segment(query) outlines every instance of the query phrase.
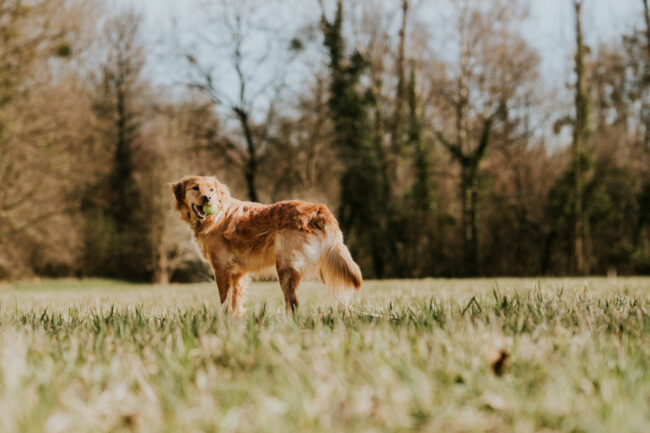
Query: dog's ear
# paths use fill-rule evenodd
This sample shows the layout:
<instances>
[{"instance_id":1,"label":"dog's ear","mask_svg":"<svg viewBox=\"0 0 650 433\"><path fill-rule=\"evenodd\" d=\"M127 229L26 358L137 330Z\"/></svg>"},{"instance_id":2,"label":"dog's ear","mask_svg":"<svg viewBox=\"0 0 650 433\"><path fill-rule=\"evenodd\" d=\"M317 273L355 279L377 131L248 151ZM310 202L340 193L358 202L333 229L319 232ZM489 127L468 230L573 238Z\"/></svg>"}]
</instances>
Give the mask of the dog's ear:
<instances>
[{"instance_id":1,"label":"dog's ear","mask_svg":"<svg viewBox=\"0 0 650 433\"><path fill-rule=\"evenodd\" d=\"M184 181L179 181L179 182L171 184L173 192L178 202L182 202L184 199L185 192L185 188Z\"/></svg>"},{"instance_id":2,"label":"dog's ear","mask_svg":"<svg viewBox=\"0 0 650 433\"><path fill-rule=\"evenodd\" d=\"M219 181L216 176L210 176L209 178L211 179L212 183L218 191L220 191L222 186L222 185Z\"/></svg>"}]
</instances>

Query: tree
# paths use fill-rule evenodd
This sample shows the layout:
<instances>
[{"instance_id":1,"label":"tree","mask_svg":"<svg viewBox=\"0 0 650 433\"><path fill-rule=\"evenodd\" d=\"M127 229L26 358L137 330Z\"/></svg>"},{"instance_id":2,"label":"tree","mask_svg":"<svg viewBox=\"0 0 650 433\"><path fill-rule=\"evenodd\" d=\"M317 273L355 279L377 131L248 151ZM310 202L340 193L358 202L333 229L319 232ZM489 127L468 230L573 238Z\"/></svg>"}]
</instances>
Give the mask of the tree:
<instances>
[{"instance_id":1,"label":"tree","mask_svg":"<svg viewBox=\"0 0 650 433\"><path fill-rule=\"evenodd\" d=\"M142 191L148 191L147 208L149 227L149 242L152 246L153 280L156 284L167 285L172 279L191 280L203 280L209 273L209 269L197 256L190 231L185 224L179 224L178 213L172 205L174 201L170 186L171 183L187 174L187 167L192 167L198 172L209 169L209 165L201 161L206 159L206 152L196 152L197 147L202 147L204 141L210 141L216 132L211 130L209 126L217 124L212 103L201 98L191 99L187 96L188 100L171 102L160 97L143 133L142 147L139 152L140 158L138 186Z\"/></svg>"},{"instance_id":2,"label":"tree","mask_svg":"<svg viewBox=\"0 0 650 433\"><path fill-rule=\"evenodd\" d=\"M211 31L198 33L197 39L211 50L220 53L219 57L227 60L227 69L219 71L218 67L201 61L195 51L185 47L181 50L191 69L190 87L203 91L219 107L225 108L227 113L235 119L238 126L237 131L230 133L226 130L210 144L220 158L239 169L244 177L248 198L252 201L259 201L258 180L261 165L277 119L276 105L284 88L287 68L301 47L301 43L298 39L285 40L279 36L282 32L282 23L276 21L271 23L263 13L270 7L279 5L254 1L242 1L222 0L214 10L206 4L203 10L204 15L211 18L210 24L205 26ZM250 45L261 40L267 45L262 49L251 50ZM214 26L214 21L222 23L221 27Z\"/></svg>"},{"instance_id":3,"label":"tree","mask_svg":"<svg viewBox=\"0 0 650 433\"><path fill-rule=\"evenodd\" d=\"M63 85L52 85L49 66L67 61L72 54L68 39L74 36L73 24L66 19L75 17L76 10L63 0L22 2L17 0L0 0L0 114L0 228L0 277L32 272L37 268L45 272L44 257L52 260L49 269L56 273L74 261L71 250L63 246L56 254L41 252L44 241L54 234L51 225L54 221L61 223L70 207L63 199L70 187L70 181L63 175L70 161L65 155L70 146L66 139L73 135L70 130L60 129L60 126L70 126L62 109L70 105L71 97L63 104L47 98L58 94Z\"/></svg>"},{"instance_id":4,"label":"tree","mask_svg":"<svg viewBox=\"0 0 650 433\"><path fill-rule=\"evenodd\" d=\"M329 55L330 83L329 111L335 130L334 145L338 150L340 159L344 165L341 176L341 196L339 212L339 221L344 232L351 236L351 246L354 252L364 245L370 245L372 266L375 276L382 277L385 271L386 245L383 239L386 232L385 217L389 203L385 192L381 160L376 143L372 139L367 113L369 101L368 96L360 91L360 80L366 64L361 54L357 50L348 57L343 36L343 2L339 0L334 17L331 21L327 19L323 10L321 21L324 37L324 43Z\"/></svg>"},{"instance_id":5,"label":"tree","mask_svg":"<svg viewBox=\"0 0 650 433\"><path fill-rule=\"evenodd\" d=\"M424 140L417 90L415 61L410 68L409 80L406 87L407 113L407 143L411 151L413 179L404 201L406 205L400 214L402 223L399 237L405 245L402 249L405 253L399 255L403 260L396 260L403 265L397 272L401 275L430 275L437 264L437 259L440 255L440 244L435 241L441 237L435 235L436 223L437 216L434 212L435 200L434 193L436 186L433 171L430 150Z\"/></svg>"},{"instance_id":6,"label":"tree","mask_svg":"<svg viewBox=\"0 0 650 433\"><path fill-rule=\"evenodd\" d=\"M106 46L102 47L104 55L95 78L96 93L93 106L95 114L102 126L103 137L102 142L110 160L103 175L88 187L83 202L83 208L88 216L86 261L89 272L130 279L149 279L151 272L151 246L148 240L149 227L146 220L146 210L143 206L147 199L139 189L136 177L136 154L145 113L147 88L143 76L143 69L145 62L144 47L139 38L141 17L132 12L128 11L107 19L104 28L104 39Z\"/></svg>"},{"instance_id":7,"label":"tree","mask_svg":"<svg viewBox=\"0 0 650 433\"><path fill-rule=\"evenodd\" d=\"M439 111L453 118L454 129L451 133L435 128L434 134L460 168L461 229L463 244L465 274L480 275L479 224L478 216L480 185L480 165L495 137L495 125L502 124L509 105L515 97L519 88L535 78L536 56L520 35L512 29L512 20L519 11L511 2L493 2L484 10L480 5L468 2L459 2L456 10L458 18L456 33L460 51L455 63L442 71L457 70L457 74L443 77L440 86Z\"/></svg>"},{"instance_id":8,"label":"tree","mask_svg":"<svg viewBox=\"0 0 650 433\"><path fill-rule=\"evenodd\" d=\"M583 0L574 0L576 45L575 64L576 81L575 88L575 113L571 160L573 177L573 262L573 272L580 274L589 273L589 264L585 257L585 240L588 236L588 229L583 212L583 188L586 158L585 152L591 138L590 100L588 92L584 58L586 53L586 47L583 41L581 11L583 4Z\"/></svg>"},{"instance_id":9,"label":"tree","mask_svg":"<svg viewBox=\"0 0 650 433\"><path fill-rule=\"evenodd\" d=\"M427 150L423 141L422 132L422 128L418 107L415 66L412 64L407 90L408 112L408 143L413 147L413 154L414 178L412 192L415 208L423 212L426 219L432 210L434 200L433 196L434 184L431 165L430 154Z\"/></svg>"},{"instance_id":10,"label":"tree","mask_svg":"<svg viewBox=\"0 0 650 433\"><path fill-rule=\"evenodd\" d=\"M642 105L641 120L644 125L645 129L644 133L642 163L646 167L642 175L644 177L642 189L638 196L640 207L637 235L637 246L635 254L638 269L642 272L650 272L650 169L647 168L650 164L650 45L650 10L647 0L643 0L644 10L646 43L647 57L639 56L641 61L644 65L642 77L638 84L639 92L642 96Z\"/></svg>"},{"instance_id":11,"label":"tree","mask_svg":"<svg viewBox=\"0 0 650 433\"><path fill-rule=\"evenodd\" d=\"M327 71L314 73L313 80L305 94L299 94L289 106L291 111L298 113L297 117L286 114L279 117L276 132L271 139L272 151L265 154L265 163L261 174L270 193L270 200L275 201L300 196L313 200L333 203L338 200L337 179L331 175L339 169L340 163L337 159L335 150L331 145L333 130L328 111L328 88Z\"/></svg>"},{"instance_id":12,"label":"tree","mask_svg":"<svg viewBox=\"0 0 650 433\"><path fill-rule=\"evenodd\" d=\"M643 17L645 20L645 31L647 43L648 54L650 54L650 9L648 9L648 0L642 0L643 2Z\"/></svg>"},{"instance_id":13,"label":"tree","mask_svg":"<svg viewBox=\"0 0 650 433\"><path fill-rule=\"evenodd\" d=\"M397 165L403 142L403 120L404 108L407 90L406 69L406 39L408 20L409 0L402 0L401 5L401 23L398 36L398 46L396 64L397 85L395 91L395 97L393 111L393 117L391 123L391 169L389 174L394 181L397 177L396 172Z\"/></svg>"}]
</instances>

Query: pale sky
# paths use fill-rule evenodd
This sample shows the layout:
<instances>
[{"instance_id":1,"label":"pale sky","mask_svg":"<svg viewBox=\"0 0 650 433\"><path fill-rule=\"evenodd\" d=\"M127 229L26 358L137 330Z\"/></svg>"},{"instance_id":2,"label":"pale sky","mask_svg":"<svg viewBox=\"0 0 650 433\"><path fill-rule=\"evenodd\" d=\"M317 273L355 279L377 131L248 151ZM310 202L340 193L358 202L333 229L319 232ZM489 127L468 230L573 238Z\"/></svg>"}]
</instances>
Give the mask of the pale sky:
<instances>
[{"instance_id":1,"label":"pale sky","mask_svg":"<svg viewBox=\"0 0 650 433\"><path fill-rule=\"evenodd\" d=\"M549 103L554 104L559 96L562 105L570 104L571 93L564 91L572 76L572 56L575 49L574 32L574 14L571 0L529 0L530 16L523 25L523 34L534 47L538 49L542 59L541 72L549 94ZM193 32L196 28L196 22L203 18L197 14L200 4L219 4L217 0L106 0L110 6L128 6L143 14L145 21L146 36L152 40L165 42L161 46L182 35L182 31ZM594 49L602 41L620 41L622 35L643 26L643 0L584 0L583 12L583 23L586 42ZM318 21L320 11L317 0L285 0L281 8L275 3L270 13L277 22L300 25ZM164 84L183 82L182 74L185 65L168 49L160 48L158 52L154 52L151 77L154 83ZM413 0L420 20L432 18L431 28L445 24L440 6L449 5L451 0ZM401 0L356 0L383 3L397 10ZM200 55L210 61L219 62L219 53L209 50ZM217 76L223 81L235 84L226 72ZM187 30L173 31L172 24L176 20L179 29ZM334 5L335 0L325 0L326 5ZM235 92L236 85L224 86ZM293 81L300 88L300 77ZM287 28L289 33L294 32L297 28ZM269 73L261 69L261 77ZM213 28L218 29L220 24L216 23ZM309 74L311 70L302 70Z\"/></svg>"},{"instance_id":2,"label":"pale sky","mask_svg":"<svg viewBox=\"0 0 650 433\"><path fill-rule=\"evenodd\" d=\"M529 0L531 7L531 31L526 33L530 42L539 49L543 57L543 69L547 72L562 73L567 67L567 61L571 56L575 46L574 37L574 16L572 8L572 0ZM600 42L608 41L618 37L634 28L638 28L642 25L643 9L642 0L586 0L583 13L584 31L587 43L594 47Z\"/></svg>"},{"instance_id":3,"label":"pale sky","mask_svg":"<svg viewBox=\"0 0 650 433\"><path fill-rule=\"evenodd\" d=\"M565 73L570 67L567 62L573 50L573 30L574 18L572 8L572 0L529 0L531 15L526 25L530 30L523 33L535 47L539 49L543 59L542 68L545 73L552 74ZM635 27L641 27L643 10L642 0L585 0L584 13L585 36L590 45L595 46L599 41L611 40ZM183 17L191 16L201 0L107 0L108 2L131 6L143 13L146 21L154 33L163 32L159 36L164 38L170 27L173 19L183 20ZM297 13L303 16L311 11L318 11L318 5L316 0L293 1L292 4L300 4L305 8L298 8ZM420 0L422 9L437 7L442 0ZM400 0L386 0L387 5L394 1L398 5Z\"/></svg>"}]
</instances>

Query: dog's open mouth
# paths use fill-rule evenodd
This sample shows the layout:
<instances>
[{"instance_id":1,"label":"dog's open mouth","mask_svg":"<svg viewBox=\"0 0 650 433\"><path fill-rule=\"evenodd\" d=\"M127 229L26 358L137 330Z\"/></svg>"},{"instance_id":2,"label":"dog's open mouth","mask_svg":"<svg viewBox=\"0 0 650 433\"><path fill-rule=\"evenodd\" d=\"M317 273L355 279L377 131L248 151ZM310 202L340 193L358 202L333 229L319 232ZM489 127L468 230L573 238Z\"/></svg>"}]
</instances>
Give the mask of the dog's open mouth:
<instances>
[{"instance_id":1,"label":"dog's open mouth","mask_svg":"<svg viewBox=\"0 0 650 433\"><path fill-rule=\"evenodd\" d=\"M192 205L192 209L197 218L201 219L205 219L207 215L205 211L203 210L203 206L197 206L193 204Z\"/></svg>"}]
</instances>

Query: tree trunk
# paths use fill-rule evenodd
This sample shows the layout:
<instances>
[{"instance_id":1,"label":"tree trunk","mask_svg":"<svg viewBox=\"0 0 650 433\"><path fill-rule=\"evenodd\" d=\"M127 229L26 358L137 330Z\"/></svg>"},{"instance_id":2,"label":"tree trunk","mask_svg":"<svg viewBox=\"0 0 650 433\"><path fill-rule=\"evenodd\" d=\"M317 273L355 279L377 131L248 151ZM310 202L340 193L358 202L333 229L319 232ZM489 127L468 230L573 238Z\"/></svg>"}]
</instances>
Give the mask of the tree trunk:
<instances>
[{"instance_id":1,"label":"tree trunk","mask_svg":"<svg viewBox=\"0 0 650 433\"><path fill-rule=\"evenodd\" d=\"M158 268L156 273L155 282L158 285L168 285L170 280L169 268L167 258L164 254L159 258Z\"/></svg>"},{"instance_id":2,"label":"tree trunk","mask_svg":"<svg viewBox=\"0 0 650 433\"><path fill-rule=\"evenodd\" d=\"M478 275L479 271L478 248L478 221L477 212L478 190L478 173L476 168L466 162L461 162L461 189L462 227L464 251L464 264L467 270L466 275L473 276Z\"/></svg>"},{"instance_id":3,"label":"tree trunk","mask_svg":"<svg viewBox=\"0 0 650 433\"><path fill-rule=\"evenodd\" d=\"M645 31L647 42L648 53L650 56L650 12L648 9L648 0L643 0L643 15L645 19Z\"/></svg>"},{"instance_id":4,"label":"tree trunk","mask_svg":"<svg viewBox=\"0 0 650 433\"><path fill-rule=\"evenodd\" d=\"M391 126L391 150L392 156L390 176L395 180L396 174L397 162L402 144L401 140L402 135L403 112L406 89L406 82L405 73L406 69L405 48L406 31L408 14L409 0L402 0L402 21L399 33L397 65L397 76L398 80L395 98L395 102L394 113Z\"/></svg>"},{"instance_id":5,"label":"tree trunk","mask_svg":"<svg viewBox=\"0 0 650 433\"><path fill-rule=\"evenodd\" d=\"M124 86L124 79L121 75L115 82L116 89L116 143L113 179L113 187L116 194L116 200L112 214L119 242L122 244L124 235L133 219L133 210L134 202L129 191L132 186L132 177L131 144L127 132L128 115L126 105L126 98ZM120 245L114 252L116 265L112 272L118 273L123 272L128 273L130 268L128 250Z\"/></svg>"},{"instance_id":6,"label":"tree trunk","mask_svg":"<svg viewBox=\"0 0 650 433\"><path fill-rule=\"evenodd\" d=\"M642 121L645 127L644 136L644 148L646 152L650 151L650 109L648 101L648 87L647 80L644 80L646 84L642 85L641 93L646 96L641 99L642 107ZM646 27L646 47L648 51L648 56L646 63L650 62L650 11L648 3L648 0L643 0L644 10L644 16ZM650 72L646 70L646 75L650 75Z\"/></svg>"},{"instance_id":7,"label":"tree trunk","mask_svg":"<svg viewBox=\"0 0 650 433\"><path fill-rule=\"evenodd\" d=\"M584 255L585 225L583 203L583 168L581 163L583 150L589 131L587 83L584 68L584 47L582 31L581 12L582 0L574 0L574 4L576 16L576 42L577 48L575 58L576 81L575 100L576 115L574 129L572 148L572 156L574 193L573 226L573 272L581 275L589 271Z\"/></svg>"},{"instance_id":8,"label":"tree trunk","mask_svg":"<svg viewBox=\"0 0 650 433\"><path fill-rule=\"evenodd\" d=\"M121 233L124 229L128 215L128 208L131 204L126 202L128 201L124 183L130 176L130 163L129 144L127 141L126 126L127 118L125 103L125 97L122 85L122 78L116 81L116 110L117 114L116 125L116 140L114 176L114 185L117 195L116 212L114 213L117 230Z\"/></svg>"},{"instance_id":9,"label":"tree trunk","mask_svg":"<svg viewBox=\"0 0 650 433\"><path fill-rule=\"evenodd\" d=\"M247 186L249 201L258 202L259 199L255 183L257 174L258 164L256 152L256 145L249 122L248 113L240 107L233 108L237 115L244 133L247 147L247 157L246 164L244 168L244 174Z\"/></svg>"},{"instance_id":10,"label":"tree trunk","mask_svg":"<svg viewBox=\"0 0 650 433\"><path fill-rule=\"evenodd\" d=\"M478 173L474 167L471 172L470 195L471 199L470 206L470 232L471 236L469 253L471 266L471 274L475 276L480 274L478 235L478 219L477 215L478 209L478 195L479 191L478 182Z\"/></svg>"},{"instance_id":11,"label":"tree trunk","mask_svg":"<svg viewBox=\"0 0 650 433\"><path fill-rule=\"evenodd\" d=\"M464 274L468 275L471 274L471 270L467 270L471 267L471 255L470 251L471 247L471 236L470 221L471 217L470 206L471 201L470 184L470 176L468 172L467 167L463 165L461 168L461 180L460 184L461 208L462 217L461 222L461 226L463 241L463 252L464 266L466 270Z\"/></svg>"}]
</instances>

